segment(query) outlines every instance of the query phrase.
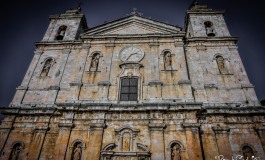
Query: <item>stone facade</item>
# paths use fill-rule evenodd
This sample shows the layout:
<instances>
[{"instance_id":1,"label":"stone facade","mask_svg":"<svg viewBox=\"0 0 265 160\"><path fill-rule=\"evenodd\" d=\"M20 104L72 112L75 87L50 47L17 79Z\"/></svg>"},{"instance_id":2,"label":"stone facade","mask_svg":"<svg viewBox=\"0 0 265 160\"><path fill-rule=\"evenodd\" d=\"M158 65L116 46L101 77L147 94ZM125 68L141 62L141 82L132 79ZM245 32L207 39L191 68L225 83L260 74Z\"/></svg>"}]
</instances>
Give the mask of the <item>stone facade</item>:
<instances>
[{"instance_id":1,"label":"stone facade","mask_svg":"<svg viewBox=\"0 0 265 160\"><path fill-rule=\"evenodd\" d=\"M231 36L226 25L223 15L224 11L211 9L206 6L194 3L191 8L187 11L184 29L147 18L135 12L123 18L88 29L85 17L81 12L80 8L67 11L63 14L50 16L50 24L42 40L36 43L36 51L28 70L9 107L1 108L2 113L6 115L0 129L0 142L1 152L0 159L20 159L89 160L189 160L212 160L224 157L228 159L241 155L246 159L254 156L265 160L265 124L264 107L260 106L254 90L254 86L250 83L239 55L236 42L237 38Z\"/></svg>"}]
</instances>

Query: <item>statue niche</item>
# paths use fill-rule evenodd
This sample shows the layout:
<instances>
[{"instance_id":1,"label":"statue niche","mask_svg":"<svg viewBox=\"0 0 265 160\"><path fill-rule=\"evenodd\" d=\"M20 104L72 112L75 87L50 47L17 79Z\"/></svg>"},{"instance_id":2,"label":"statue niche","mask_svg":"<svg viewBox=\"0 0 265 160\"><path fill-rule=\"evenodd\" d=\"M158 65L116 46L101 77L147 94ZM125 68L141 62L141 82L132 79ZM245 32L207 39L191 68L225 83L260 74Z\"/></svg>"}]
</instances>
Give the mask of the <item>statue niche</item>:
<instances>
[{"instance_id":1,"label":"statue niche","mask_svg":"<svg viewBox=\"0 0 265 160\"><path fill-rule=\"evenodd\" d=\"M21 152L22 148L22 144L20 143L16 143L15 146L14 144L10 155L9 160L18 160L20 152Z\"/></svg>"},{"instance_id":2,"label":"statue niche","mask_svg":"<svg viewBox=\"0 0 265 160\"><path fill-rule=\"evenodd\" d=\"M78 141L74 143L72 151L71 160L81 160L82 154L82 146L83 146L82 142Z\"/></svg>"},{"instance_id":3,"label":"statue niche","mask_svg":"<svg viewBox=\"0 0 265 160\"><path fill-rule=\"evenodd\" d=\"M98 66L100 57L99 53L95 53L92 57L90 68L90 71L98 71Z\"/></svg>"},{"instance_id":4,"label":"statue niche","mask_svg":"<svg viewBox=\"0 0 265 160\"><path fill-rule=\"evenodd\" d=\"M129 133L124 133L122 139L123 139L122 144L122 151L130 151L130 146L131 142L130 141L131 137Z\"/></svg>"},{"instance_id":5,"label":"statue niche","mask_svg":"<svg viewBox=\"0 0 265 160\"><path fill-rule=\"evenodd\" d=\"M171 160L181 160L181 151L180 153L181 149L181 146L177 143L173 143L171 146Z\"/></svg>"},{"instance_id":6,"label":"statue niche","mask_svg":"<svg viewBox=\"0 0 265 160\"><path fill-rule=\"evenodd\" d=\"M167 50L164 54L164 69L167 70L172 70L172 60L171 53L168 51Z\"/></svg>"},{"instance_id":7,"label":"statue niche","mask_svg":"<svg viewBox=\"0 0 265 160\"><path fill-rule=\"evenodd\" d=\"M136 137L139 136L140 130L138 129L134 129L125 127L120 129L115 129L116 143L110 143L105 146L101 151L101 160L151 160L151 153L146 145L139 143L137 143Z\"/></svg>"},{"instance_id":8,"label":"statue niche","mask_svg":"<svg viewBox=\"0 0 265 160\"><path fill-rule=\"evenodd\" d=\"M246 159L251 160L254 156L253 149L252 148L248 146L244 146L242 149L243 151L243 155L244 159Z\"/></svg>"},{"instance_id":9,"label":"statue niche","mask_svg":"<svg viewBox=\"0 0 265 160\"><path fill-rule=\"evenodd\" d=\"M48 74L51 68L53 60L54 59L50 58L46 60L43 67L41 74L41 76L48 76Z\"/></svg>"},{"instance_id":10,"label":"statue niche","mask_svg":"<svg viewBox=\"0 0 265 160\"><path fill-rule=\"evenodd\" d=\"M223 57L221 56L216 56L216 60L220 74L225 74L229 73L227 72L227 68L225 66L225 61Z\"/></svg>"}]
</instances>

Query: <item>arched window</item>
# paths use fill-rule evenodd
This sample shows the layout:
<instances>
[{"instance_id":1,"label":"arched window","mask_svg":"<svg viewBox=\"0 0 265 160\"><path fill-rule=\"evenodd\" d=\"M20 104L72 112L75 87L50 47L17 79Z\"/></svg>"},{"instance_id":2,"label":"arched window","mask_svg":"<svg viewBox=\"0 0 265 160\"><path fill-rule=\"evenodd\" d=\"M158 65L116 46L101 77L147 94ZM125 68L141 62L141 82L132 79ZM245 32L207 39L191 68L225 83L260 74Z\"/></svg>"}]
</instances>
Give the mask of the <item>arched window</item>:
<instances>
[{"instance_id":1,"label":"arched window","mask_svg":"<svg viewBox=\"0 0 265 160\"><path fill-rule=\"evenodd\" d=\"M218 55L217 57L216 55L216 62L220 73L223 74L227 74L227 68L225 66L225 61L223 57Z\"/></svg>"},{"instance_id":2,"label":"arched window","mask_svg":"<svg viewBox=\"0 0 265 160\"><path fill-rule=\"evenodd\" d=\"M73 146L72 151L71 160L81 160L82 154L82 149L83 145L81 141L76 141Z\"/></svg>"},{"instance_id":3,"label":"arched window","mask_svg":"<svg viewBox=\"0 0 265 160\"><path fill-rule=\"evenodd\" d=\"M254 153L252 148L248 146L244 146L242 149L243 151L243 155L244 159L248 160L252 160L252 157L254 157Z\"/></svg>"},{"instance_id":4,"label":"arched window","mask_svg":"<svg viewBox=\"0 0 265 160\"><path fill-rule=\"evenodd\" d=\"M213 25L213 23L209 21L205 21L207 22L204 22L205 27L207 36L212 37L216 36L215 35Z\"/></svg>"},{"instance_id":5,"label":"arched window","mask_svg":"<svg viewBox=\"0 0 265 160\"><path fill-rule=\"evenodd\" d=\"M172 57L170 52L169 51L165 51L164 54L164 69L167 70L172 70Z\"/></svg>"},{"instance_id":6,"label":"arched window","mask_svg":"<svg viewBox=\"0 0 265 160\"><path fill-rule=\"evenodd\" d=\"M98 53L94 53L96 54L93 54L90 67L90 71L98 71L98 67L100 56L100 54Z\"/></svg>"},{"instance_id":7,"label":"arched window","mask_svg":"<svg viewBox=\"0 0 265 160\"><path fill-rule=\"evenodd\" d=\"M19 156L20 153L23 147L23 144L19 142L17 143L15 143L12 148L12 150L10 154L9 160L18 160Z\"/></svg>"},{"instance_id":8,"label":"arched window","mask_svg":"<svg viewBox=\"0 0 265 160\"><path fill-rule=\"evenodd\" d=\"M41 74L41 76L48 76L48 74L51 68L53 61L53 59L51 58L50 58L46 59L46 60L43 67Z\"/></svg>"},{"instance_id":9,"label":"arched window","mask_svg":"<svg viewBox=\"0 0 265 160\"><path fill-rule=\"evenodd\" d=\"M55 40L63 40L63 38L64 38L67 27L65 26L60 26L55 37Z\"/></svg>"},{"instance_id":10,"label":"arched window","mask_svg":"<svg viewBox=\"0 0 265 160\"><path fill-rule=\"evenodd\" d=\"M137 101L138 93L138 78L126 77L127 78L122 78L121 81L120 100L121 101Z\"/></svg>"},{"instance_id":11,"label":"arched window","mask_svg":"<svg viewBox=\"0 0 265 160\"><path fill-rule=\"evenodd\" d=\"M171 160L181 160L181 145L178 143L172 143L170 147L171 155Z\"/></svg>"}]
</instances>

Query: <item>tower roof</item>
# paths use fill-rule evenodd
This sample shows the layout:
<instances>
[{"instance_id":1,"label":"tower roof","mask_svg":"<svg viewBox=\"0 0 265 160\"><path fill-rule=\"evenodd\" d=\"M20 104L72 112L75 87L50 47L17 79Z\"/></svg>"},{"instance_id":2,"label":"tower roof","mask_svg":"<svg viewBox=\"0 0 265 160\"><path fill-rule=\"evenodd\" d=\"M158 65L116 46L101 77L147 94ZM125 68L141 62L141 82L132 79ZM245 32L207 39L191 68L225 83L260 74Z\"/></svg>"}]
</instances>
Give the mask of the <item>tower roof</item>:
<instances>
[{"instance_id":1,"label":"tower roof","mask_svg":"<svg viewBox=\"0 0 265 160\"><path fill-rule=\"evenodd\" d=\"M194 1L189 8L189 10L187 10L187 13L217 13L224 14L225 11L223 10L218 10L210 8L208 8L208 6L204 4L200 4L196 1Z\"/></svg>"}]
</instances>

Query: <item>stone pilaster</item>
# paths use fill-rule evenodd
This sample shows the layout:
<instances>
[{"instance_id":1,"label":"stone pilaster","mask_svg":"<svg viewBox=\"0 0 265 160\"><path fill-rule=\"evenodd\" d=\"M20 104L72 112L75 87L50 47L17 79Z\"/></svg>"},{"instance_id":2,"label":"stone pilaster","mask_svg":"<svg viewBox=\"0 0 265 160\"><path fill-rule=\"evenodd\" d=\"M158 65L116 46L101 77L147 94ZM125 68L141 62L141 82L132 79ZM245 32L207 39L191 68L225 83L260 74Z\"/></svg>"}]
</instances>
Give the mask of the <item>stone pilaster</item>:
<instances>
[{"instance_id":1,"label":"stone pilaster","mask_svg":"<svg viewBox=\"0 0 265 160\"><path fill-rule=\"evenodd\" d=\"M216 140L215 135L211 128L207 128L205 127L206 129L201 131L201 133L200 133L202 138L203 150L205 157L206 160L210 160L216 158L214 157L220 155L218 148L218 146Z\"/></svg>"},{"instance_id":2,"label":"stone pilaster","mask_svg":"<svg viewBox=\"0 0 265 160\"><path fill-rule=\"evenodd\" d=\"M53 159L60 160L64 160L65 154L67 150L69 137L70 137L72 126L73 128L73 124L71 123L59 123L58 128L59 126L59 131L58 136L56 140L55 147L53 155Z\"/></svg>"},{"instance_id":3,"label":"stone pilaster","mask_svg":"<svg viewBox=\"0 0 265 160\"><path fill-rule=\"evenodd\" d=\"M110 81L111 70L112 66L113 56L113 52L115 45L115 39L111 39L110 42L105 45L104 64L103 62L101 70L102 71L101 73L102 77L102 81L106 81L104 82Z\"/></svg>"},{"instance_id":4,"label":"stone pilaster","mask_svg":"<svg viewBox=\"0 0 265 160\"><path fill-rule=\"evenodd\" d=\"M62 52L60 60L58 63L59 63L58 66L59 66L57 71L56 72L54 83L53 85L56 86L60 86L60 84L65 68L70 52L71 54L71 49L67 48L66 48L62 50Z\"/></svg>"},{"instance_id":5,"label":"stone pilaster","mask_svg":"<svg viewBox=\"0 0 265 160\"><path fill-rule=\"evenodd\" d=\"M224 158L230 159L233 155L231 148L230 142L229 139L229 133L230 129L228 127L224 126L220 126L218 127L213 127L212 129L214 130L216 137L217 144L218 146L219 154L224 156Z\"/></svg>"},{"instance_id":6,"label":"stone pilaster","mask_svg":"<svg viewBox=\"0 0 265 160\"><path fill-rule=\"evenodd\" d=\"M102 81L98 83L99 89L99 99L102 100L108 100L108 94L110 85L111 85L109 81Z\"/></svg>"},{"instance_id":7,"label":"stone pilaster","mask_svg":"<svg viewBox=\"0 0 265 160\"><path fill-rule=\"evenodd\" d=\"M149 125L151 136L151 150L152 154L151 159L154 160L164 160L165 158L165 151L164 132L164 128L167 126L164 124L159 123L161 124L150 123Z\"/></svg>"},{"instance_id":8,"label":"stone pilaster","mask_svg":"<svg viewBox=\"0 0 265 160\"><path fill-rule=\"evenodd\" d=\"M158 60L159 55L158 51L159 43L158 44L157 39L153 40L154 42L149 43L149 44L151 51L150 57L149 60L151 62L149 62L151 69L150 67L151 75L151 81L158 81L160 80L159 75L159 58Z\"/></svg>"},{"instance_id":9,"label":"stone pilaster","mask_svg":"<svg viewBox=\"0 0 265 160\"><path fill-rule=\"evenodd\" d=\"M44 127L40 126L39 127L35 127L34 132L33 138L29 148L30 152L28 156L28 159L38 159L40 154L41 154L42 145L43 145L45 137L45 134L48 129L48 127Z\"/></svg>"},{"instance_id":10,"label":"stone pilaster","mask_svg":"<svg viewBox=\"0 0 265 160\"><path fill-rule=\"evenodd\" d=\"M163 83L159 81L151 81L147 84L149 85L148 91L149 89L149 96L151 101L154 100L162 100L162 87Z\"/></svg>"},{"instance_id":11,"label":"stone pilaster","mask_svg":"<svg viewBox=\"0 0 265 160\"><path fill-rule=\"evenodd\" d=\"M33 52L35 53L31 63L25 76L21 84L21 86L25 86L24 87L28 86L28 83L29 85L31 79L36 67L43 52L43 50L41 49L37 49Z\"/></svg>"},{"instance_id":12,"label":"stone pilaster","mask_svg":"<svg viewBox=\"0 0 265 160\"><path fill-rule=\"evenodd\" d=\"M33 58L26 74L24 77L24 78L20 86L16 88L16 93L11 103L12 104L17 105L22 103L24 96L25 95L28 88L28 86L32 78L34 72L41 56L43 52L43 50L41 49L36 49L34 52L35 54Z\"/></svg>"},{"instance_id":13,"label":"stone pilaster","mask_svg":"<svg viewBox=\"0 0 265 160\"><path fill-rule=\"evenodd\" d=\"M87 156L89 160L93 160L100 159L100 155L101 147L105 125L104 123L92 123L90 126L89 145L88 143L88 154Z\"/></svg>"},{"instance_id":14,"label":"stone pilaster","mask_svg":"<svg viewBox=\"0 0 265 160\"><path fill-rule=\"evenodd\" d=\"M70 98L69 96L68 99L74 101L79 99L79 96L80 90L83 84L82 85L81 81L72 81L70 84L70 92L72 93Z\"/></svg>"},{"instance_id":15,"label":"stone pilaster","mask_svg":"<svg viewBox=\"0 0 265 160\"><path fill-rule=\"evenodd\" d=\"M193 159L193 160L197 159L199 160L203 159L202 154L201 143L200 145L199 129L200 125L196 123L184 123L183 126L185 128L187 143L187 150L189 159Z\"/></svg>"},{"instance_id":16,"label":"stone pilaster","mask_svg":"<svg viewBox=\"0 0 265 160\"><path fill-rule=\"evenodd\" d=\"M264 151L265 153L265 126L260 126L262 127L256 127L255 129L258 134L260 140Z\"/></svg>"}]
</instances>

